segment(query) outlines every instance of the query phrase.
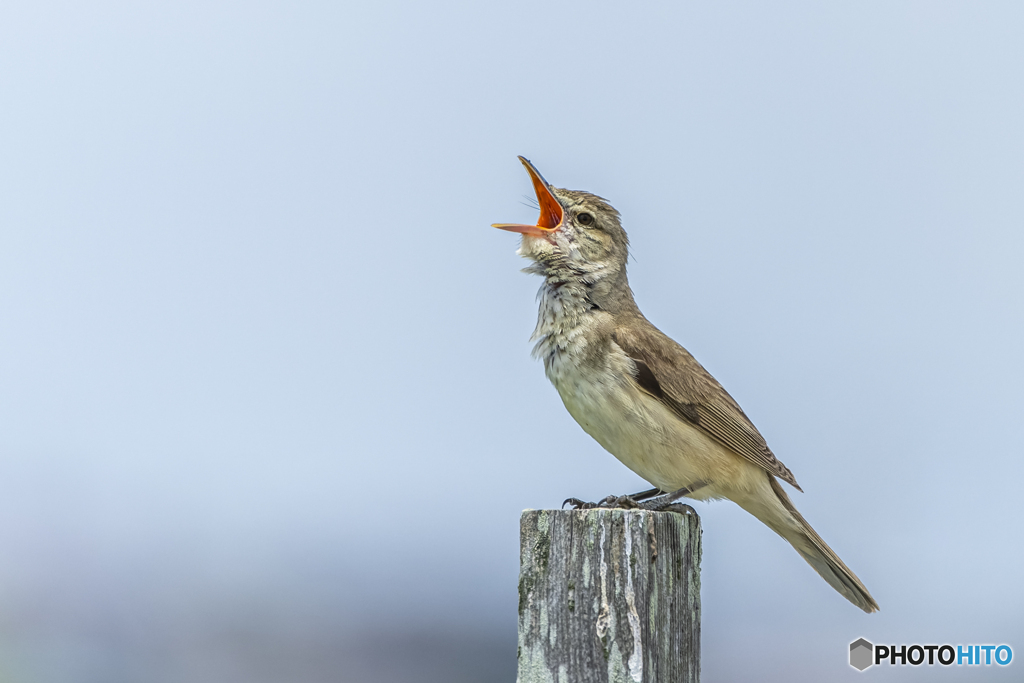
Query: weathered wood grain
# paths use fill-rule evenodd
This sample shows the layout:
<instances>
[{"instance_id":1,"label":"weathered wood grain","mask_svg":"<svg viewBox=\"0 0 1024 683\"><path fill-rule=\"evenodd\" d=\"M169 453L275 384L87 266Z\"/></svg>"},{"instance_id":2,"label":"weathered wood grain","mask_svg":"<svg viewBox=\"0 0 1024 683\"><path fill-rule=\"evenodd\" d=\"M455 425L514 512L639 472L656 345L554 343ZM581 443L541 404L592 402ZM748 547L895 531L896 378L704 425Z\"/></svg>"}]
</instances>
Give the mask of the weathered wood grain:
<instances>
[{"instance_id":1,"label":"weathered wood grain","mask_svg":"<svg viewBox=\"0 0 1024 683\"><path fill-rule=\"evenodd\" d=\"M518 683L698 683L700 670L700 578L701 532L699 518L694 514L613 509L588 510L526 510L521 516L521 567L519 585Z\"/></svg>"}]
</instances>

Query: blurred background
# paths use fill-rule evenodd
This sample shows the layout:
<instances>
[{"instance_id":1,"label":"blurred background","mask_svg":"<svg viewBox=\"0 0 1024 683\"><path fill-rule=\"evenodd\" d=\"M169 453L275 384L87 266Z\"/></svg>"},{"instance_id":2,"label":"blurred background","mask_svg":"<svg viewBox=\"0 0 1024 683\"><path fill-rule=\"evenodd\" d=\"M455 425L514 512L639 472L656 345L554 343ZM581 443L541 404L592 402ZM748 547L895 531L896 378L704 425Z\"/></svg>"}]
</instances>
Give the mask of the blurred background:
<instances>
[{"instance_id":1,"label":"blurred background","mask_svg":"<svg viewBox=\"0 0 1024 683\"><path fill-rule=\"evenodd\" d=\"M23 682L512 682L515 676L519 512L647 487L580 430L529 353L539 280L520 273L517 236L488 228L491 222L536 220L529 180L515 155L530 157L553 184L605 195L621 211L632 241L631 284L647 317L694 353L739 401L807 492L794 497L802 512L871 589L883 611L866 616L833 592L781 539L730 503L697 504L703 523L703 681L854 681L847 645L861 636L877 643L1008 643L1024 656L1021 431L1024 323L1024 5L1012 2L657 3L243 2L174 2L9 2L0 7L0 680ZM981 680L975 668L872 669L879 680ZM984 669L985 680L1012 680L1021 665Z\"/></svg>"}]
</instances>

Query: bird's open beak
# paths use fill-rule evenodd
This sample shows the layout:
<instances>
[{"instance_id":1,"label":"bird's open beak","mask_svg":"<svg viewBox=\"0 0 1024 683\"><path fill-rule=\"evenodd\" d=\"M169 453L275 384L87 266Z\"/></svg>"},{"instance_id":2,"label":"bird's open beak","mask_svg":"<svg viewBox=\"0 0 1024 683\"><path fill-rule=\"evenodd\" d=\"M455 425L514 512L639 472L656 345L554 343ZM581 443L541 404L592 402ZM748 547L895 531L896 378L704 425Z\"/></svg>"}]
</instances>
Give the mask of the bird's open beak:
<instances>
[{"instance_id":1,"label":"bird's open beak","mask_svg":"<svg viewBox=\"0 0 1024 683\"><path fill-rule=\"evenodd\" d=\"M526 168L531 177L540 208L540 215L536 225L516 224L492 224L496 228L545 238L561 226L564 215L564 210L549 188L548 184L530 161L519 155L520 160Z\"/></svg>"}]
</instances>

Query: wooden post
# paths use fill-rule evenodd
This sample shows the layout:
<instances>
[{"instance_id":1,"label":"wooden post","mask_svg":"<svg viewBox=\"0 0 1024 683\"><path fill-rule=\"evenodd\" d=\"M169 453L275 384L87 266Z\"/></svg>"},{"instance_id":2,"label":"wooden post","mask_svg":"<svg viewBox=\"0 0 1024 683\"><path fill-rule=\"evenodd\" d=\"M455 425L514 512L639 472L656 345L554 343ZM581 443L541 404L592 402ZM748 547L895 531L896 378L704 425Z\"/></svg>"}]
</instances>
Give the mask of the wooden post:
<instances>
[{"instance_id":1,"label":"wooden post","mask_svg":"<svg viewBox=\"0 0 1024 683\"><path fill-rule=\"evenodd\" d=\"M524 511L521 518L521 567L519 583L518 683L700 683L700 578L701 532L699 518L694 514L616 509Z\"/></svg>"}]
</instances>

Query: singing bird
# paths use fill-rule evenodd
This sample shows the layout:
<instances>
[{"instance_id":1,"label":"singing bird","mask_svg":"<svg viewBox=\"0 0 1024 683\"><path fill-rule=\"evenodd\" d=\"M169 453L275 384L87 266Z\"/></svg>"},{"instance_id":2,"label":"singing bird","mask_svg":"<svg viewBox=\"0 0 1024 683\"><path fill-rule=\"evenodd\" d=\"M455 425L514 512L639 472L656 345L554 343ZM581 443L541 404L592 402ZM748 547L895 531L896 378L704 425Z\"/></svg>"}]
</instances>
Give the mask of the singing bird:
<instances>
[{"instance_id":1,"label":"singing bird","mask_svg":"<svg viewBox=\"0 0 1024 683\"><path fill-rule=\"evenodd\" d=\"M801 490L790 470L778 460L736 401L689 352L650 323L637 307L627 279L628 239L617 212L605 199L587 192L552 187L526 158L519 157L530 174L541 212L537 225L495 224L495 228L522 233L519 254L534 262L524 271L542 276L534 349L569 413L591 437L634 472L657 488L630 496L610 496L597 505L570 499L577 507L641 507L658 511L682 496L697 500L727 499L736 503L786 540L834 589L867 613L879 607L863 584L801 516L778 480Z\"/></svg>"}]
</instances>

